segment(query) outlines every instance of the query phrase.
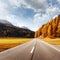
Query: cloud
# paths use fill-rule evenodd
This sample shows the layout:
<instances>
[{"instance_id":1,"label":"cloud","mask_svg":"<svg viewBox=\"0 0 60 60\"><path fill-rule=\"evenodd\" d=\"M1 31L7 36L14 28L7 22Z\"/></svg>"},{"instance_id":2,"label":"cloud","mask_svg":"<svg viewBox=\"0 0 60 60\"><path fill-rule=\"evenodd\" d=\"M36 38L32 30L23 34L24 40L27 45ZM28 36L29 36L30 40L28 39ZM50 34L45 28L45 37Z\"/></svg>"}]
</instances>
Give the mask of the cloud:
<instances>
[{"instance_id":1,"label":"cloud","mask_svg":"<svg viewBox=\"0 0 60 60\"><path fill-rule=\"evenodd\" d=\"M8 16L8 11L6 10L7 6L7 5L0 1L0 19L3 19L1 18L5 19L6 17L7 14Z\"/></svg>"},{"instance_id":2,"label":"cloud","mask_svg":"<svg viewBox=\"0 0 60 60\"><path fill-rule=\"evenodd\" d=\"M43 24L49 21L51 17L52 17L52 18L60 13L60 9L57 2L54 0L47 0L49 1L45 0L36 0L38 1L32 0L12 0L14 1L10 0L10 3L11 5L17 7L15 8L20 7L23 5L24 9L25 8L31 9L35 12L37 13L34 15L32 20L33 24L36 28L36 29ZM60 2L60 0L58 0L56 1ZM35 29L35 28L34 27L34 29Z\"/></svg>"},{"instance_id":3,"label":"cloud","mask_svg":"<svg viewBox=\"0 0 60 60\"><path fill-rule=\"evenodd\" d=\"M24 7L25 8L33 9L35 12L44 11L48 6L47 0L41 0L43 1L39 0L35 1L36 0L9 0L9 3L14 7L21 7L22 4ZM43 3L44 3L44 4L43 5Z\"/></svg>"},{"instance_id":4,"label":"cloud","mask_svg":"<svg viewBox=\"0 0 60 60\"><path fill-rule=\"evenodd\" d=\"M60 8L56 7L50 7L46 9L46 13L48 14L53 18L54 15L59 14L60 14Z\"/></svg>"},{"instance_id":5,"label":"cloud","mask_svg":"<svg viewBox=\"0 0 60 60\"><path fill-rule=\"evenodd\" d=\"M17 8L17 7L20 7L23 6L24 8L28 8L34 10L34 12L39 12L40 13L40 12L44 12L47 13L47 11L52 13L52 12L55 12L60 9L57 2L55 0L48 0L48 1L47 0L37 0L36 2L35 0L9 0L9 2L12 6ZM58 2L60 2L60 0L57 0ZM48 2L49 1L49 2ZM55 3L56 3L56 4Z\"/></svg>"},{"instance_id":6,"label":"cloud","mask_svg":"<svg viewBox=\"0 0 60 60\"><path fill-rule=\"evenodd\" d=\"M48 14L44 14L42 15L38 13L36 14L35 14L34 18L34 22L36 29L36 30L44 24L50 20L50 18Z\"/></svg>"},{"instance_id":7,"label":"cloud","mask_svg":"<svg viewBox=\"0 0 60 60\"><path fill-rule=\"evenodd\" d=\"M51 8L47 8L47 12L53 13L54 12L60 12L60 9L57 7L51 7L53 8L49 7Z\"/></svg>"},{"instance_id":8,"label":"cloud","mask_svg":"<svg viewBox=\"0 0 60 60\"><path fill-rule=\"evenodd\" d=\"M37 12L41 11L45 9L46 9L47 5L47 1L45 0L40 0L34 1L36 0L24 0L26 4L26 7L29 8L30 8ZM44 3L44 4L43 5L43 3Z\"/></svg>"},{"instance_id":9,"label":"cloud","mask_svg":"<svg viewBox=\"0 0 60 60\"><path fill-rule=\"evenodd\" d=\"M17 8L17 7L21 7L23 5L24 8L28 8L34 10L34 12L39 12L40 13L40 12L44 12L47 13L47 12L51 12L52 13L52 12L55 12L60 9L59 7L55 0L48 0L48 1L47 0L37 0L36 2L35 0L9 0L9 2L11 5ZM57 0L58 2L60 2L60 0ZM49 1L49 2L48 2ZM55 3L56 3L56 4Z\"/></svg>"},{"instance_id":10,"label":"cloud","mask_svg":"<svg viewBox=\"0 0 60 60\"><path fill-rule=\"evenodd\" d=\"M12 5L14 8L19 7L23 4L24 4L24 0L8 0L11 6Z\"/></svg>"},{"instance_id":11,"label":"cloud","mask_svg":"<svg viewBox=\"0 0 60 60\"><path fill-rule=\"evenodd\" d=\"M10 22L14 25L17 26L24 26L26 24L19 18L17 18L19 17L11 13L11 11L10 11L6 8L11 7L9 5L1 1L0 2L0 19L9 21ZM13 0L9 0L12 1L11 3L13 3L15 1L15 0L13 1ZM15 2L15 4L16 4L16 3ZM13 7L13 6L12 5L12 7ZM16 10L16 12L17 12L17 11Z\"/></svg>"},{"instance_id":12,"label":"cloud","mask_svg":"<svg viewBox=\"0 0 60 60\"><path fill-rule=\"evenodd\" d=\"M49 15L48 14L44 14L42 15L38 13L34 16L34 22L37 23L42 24L48 21ZM46 18L47 18L47 19L46 20Z\"/></svg>"},{"instance_id":13,"label":"cloud","mask_svg":"<svg viewBox=\"0 0 60 60\"><path fill-rule=\"evenodd\" d=\"M37 13L34 15L34 19L32 20L34 20L34 24L35 24L37 29L47 22L50 21L51 18L55 18L59 13L60 15L60 9L57 7L50 7L46 9L46 13L42 14L43 13Z\"/></svg>"},{"instance_id":14,"label":"cloud","mask_svg":"<svg viewBox=\"0 0 60 60\"><path fill-rule=\"evenodd\" d=\"M7 0L5 3L5 0L0 0L0 19L2 19L7 20L11 22L15 25L20 26L24 26L25 25L26 27L27 23L29 27L29 23L26 22L34 22L32 23L34 24L31 23L30 26L31 24L30 28L37 29L38 27L47 22L50 20L50 14L52 18L53 17L59 14L60 12L60 0L54 1L56 0L36 0L38 1L34 0ZM23 22L26 20L22 20L21 17L23 18L23 19L27 17L27 20L29 21ZM30 15L26 13L32 13L34 13ZM32 25L36 27L34 28L32 26ZM25 10L24 11L24 9L25 9ZM26 12L25 13L25 11L26 11ZM32 11L33 12L31 12L31 11ZM26 15L26 16L25 17L25 15ZM31 17L28 17L29 16Z\"/></svg>"},{"instance_id":15,"label":"cloud","mask_svg":"<svg viewBox=\"0 0 60 60\"><path fill-rule=\"evenodd\" d=\"M8 15L10 16L6 16L6 19L14 25L17 26L22 27L20 26L25 26L25 24L22 20L18 19L15 15Z\"/></svg>"},{"instance_id":16,"label":"cloud","mask_svg":"<svg viewBox=\"0 0 60 60\"><path fill-rule=\"evenodd\" d=\"M57 1L60 5L60 0L58 0Z\"/></svg>"}]
</instances>

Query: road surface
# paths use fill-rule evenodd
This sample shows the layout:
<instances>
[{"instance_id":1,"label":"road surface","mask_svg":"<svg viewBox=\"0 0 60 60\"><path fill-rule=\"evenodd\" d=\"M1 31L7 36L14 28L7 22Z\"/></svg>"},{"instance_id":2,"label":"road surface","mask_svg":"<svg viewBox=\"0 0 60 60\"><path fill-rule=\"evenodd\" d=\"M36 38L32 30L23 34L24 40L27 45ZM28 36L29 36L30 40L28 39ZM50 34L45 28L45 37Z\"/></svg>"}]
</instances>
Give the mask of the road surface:
<instances>
[{"instance_id":1,"label":"road surface","mask_svg":"<svg viewBox=\"0 0 60 60\"><path fill-rule=\"evenodd\" d=\"M0 60L60 60L60 50L59 50L53 46L41 40L35 39L32 40L32 41L25 43L21 45L15 47L2 52L0 52Z\"/></svg>"}]
</instances>

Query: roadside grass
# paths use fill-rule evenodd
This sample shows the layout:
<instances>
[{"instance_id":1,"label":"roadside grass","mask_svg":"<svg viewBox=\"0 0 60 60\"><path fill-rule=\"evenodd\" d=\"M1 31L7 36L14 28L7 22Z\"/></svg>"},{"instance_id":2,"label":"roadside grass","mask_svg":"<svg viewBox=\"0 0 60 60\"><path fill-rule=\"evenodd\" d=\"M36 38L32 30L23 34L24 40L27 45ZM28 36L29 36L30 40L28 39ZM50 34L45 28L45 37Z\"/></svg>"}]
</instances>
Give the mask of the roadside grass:
<instances>
[{"instance_id":1,"label":"roadside grass","mask_svg":"<svg viewBox=\"0 0 60 60\"><path fill-rule=\"evenodd\" d=\"M32 38L0 38L0 51L4 51L5 50L16 46L27 42L30 41L31 41Z\"/></svg>"},{"instance_id":2,"label":"roadside grass","mask_svg":"<svg viewBox=\"0 0 60 60\"><path fill-rule=\"evenodd\" d=\"M51 39L49 38L44 38L43 41L47 42L54 45L60 45L60 38Z\"/></svg>"}]
</instances>

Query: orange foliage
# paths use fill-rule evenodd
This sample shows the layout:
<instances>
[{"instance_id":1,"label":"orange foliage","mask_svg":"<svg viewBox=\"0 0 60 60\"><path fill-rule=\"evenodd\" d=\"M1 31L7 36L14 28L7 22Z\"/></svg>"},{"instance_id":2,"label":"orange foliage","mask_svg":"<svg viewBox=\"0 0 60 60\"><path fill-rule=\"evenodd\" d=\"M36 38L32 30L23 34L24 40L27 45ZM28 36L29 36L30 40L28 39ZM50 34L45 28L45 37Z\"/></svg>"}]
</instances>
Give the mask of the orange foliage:
<instances>
[{"instance_id":1,"label":"orange foliage","mask_svg":"<svg viewBox=\"0 0 60 60\"><path fill-rule=\"evenodd\" d=\"M35 32L35 37L40 37L38 36L47 37L47 36L51 38L57 37L60 37L60 22L59 24L60 20L60 15L57 15L59 16L53 19L49 22L45 24Z\"/></svg>"}]
</instances>

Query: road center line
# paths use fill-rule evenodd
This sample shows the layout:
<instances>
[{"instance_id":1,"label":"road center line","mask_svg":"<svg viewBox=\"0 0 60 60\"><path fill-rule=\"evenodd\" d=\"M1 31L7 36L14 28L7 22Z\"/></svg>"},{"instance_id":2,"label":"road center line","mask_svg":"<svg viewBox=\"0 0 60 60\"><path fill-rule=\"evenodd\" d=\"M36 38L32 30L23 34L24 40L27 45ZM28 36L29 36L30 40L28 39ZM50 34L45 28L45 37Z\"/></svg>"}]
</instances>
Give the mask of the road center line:
<instances>
[{"instance_id":1,"label":"road center line","mask_svg":"<svg viewBox=\"0 0 60 60\"><path fill-rule=\"evenodd\" d=\"M37 41L36 41L33 47L32 46L32 51L31 49L30 53L33 53L35 49Z\"/></svg>"},{"instance_id":2,"label":"road center line","mask_svg":"<svg viewBox=\"0 0 60 60\"><path fill-rule=\"evenodd\" d=\"M30 53L34 53L33 52L35 48L34 45Z\"/></svg>"}]
</instances>

